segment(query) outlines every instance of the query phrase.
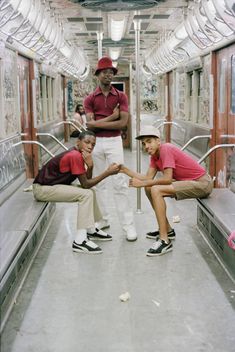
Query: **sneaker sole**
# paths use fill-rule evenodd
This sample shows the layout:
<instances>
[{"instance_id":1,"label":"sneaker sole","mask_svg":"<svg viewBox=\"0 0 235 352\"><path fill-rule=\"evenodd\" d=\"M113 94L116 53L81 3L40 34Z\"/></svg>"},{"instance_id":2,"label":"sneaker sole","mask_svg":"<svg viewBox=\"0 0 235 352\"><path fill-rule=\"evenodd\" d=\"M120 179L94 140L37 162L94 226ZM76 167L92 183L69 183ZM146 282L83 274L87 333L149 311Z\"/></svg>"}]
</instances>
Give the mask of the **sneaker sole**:
<instances>
[{"instance_id":1,"label":"sneaker sole","mask_svg":"<svg viewBox=\"0 0 235 352\"><path fill-rule=\"evenodd\" d=\"M156 240L156 237L158 236L154 236L146 235L146 238L154 240ZM168 239L173 240L175 240L176 236L174 236L168 235Z\"/></svg>"},{"instance_id":2,"label":"sneaker sole","mask_svg":"<svg viewBox=\"0 0 235 352\"><path fill-rule=\"evenodd\" d=\"M102 238L90 236L88 234L88 238L91 240L97 241L101 241L105 242L106 241L112 241L112 238Z\"/></svg>"},{"instance_id":3,"label":"sneaker sole","mask_svg":"<svg viewBox=\"0 0 235 352\"><path fill-rule=\"evenodd\" d=\"M137 236L136 238L130 239L126 238L127 241L130 242L135 242L137 240Z\"/></svg>"},{"instance_id":4,"label":"sneaker sole","mask_svg":"<svg viewBox=\"0 0 235 352\"><path fill-rule=\"evenodd\" d=\"M166 251L159 253L146 253L146 256L150 256L151 257L156 256L160 256L168 253L169 252L170 252L174 249L172 248L168 249Z\"/></svg>"},{"instance_id":5,"label":"sneaker sole","mask_svg":"<svg viewBox=\"0 0 235 352\"><path fill-rule=\"evenodd\" d=\"M103 253L102 249L101 251L85 251L81 249L76 249L72 248L73 252L75 252L87 254L99 254Z\"/></svg>"}]
</instances>

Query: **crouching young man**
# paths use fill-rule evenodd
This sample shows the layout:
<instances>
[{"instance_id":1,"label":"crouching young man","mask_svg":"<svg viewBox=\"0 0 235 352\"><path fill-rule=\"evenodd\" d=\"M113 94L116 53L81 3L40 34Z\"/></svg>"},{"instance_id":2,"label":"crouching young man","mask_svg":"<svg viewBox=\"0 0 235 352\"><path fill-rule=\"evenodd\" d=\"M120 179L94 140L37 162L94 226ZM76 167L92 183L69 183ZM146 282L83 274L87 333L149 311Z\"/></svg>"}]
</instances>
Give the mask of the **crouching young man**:
<instances>
[{"instance_id":1,"label":"crouching young man","mask_svg":"<svg viewBox=\"0 0 235 352\"><path fill-rule=\"evenodd\" d=\"M204 168L188 155L175 146L169 143L165 143L161 144L159 130L153 126L143 126L139 134L136 139L141 141L143 147L150 156L150 164L146 175L139 174L129 169L125 166L121 166L121 171L130 177L129 186L138 188L143 186L155 213L159 229L156 231L147 233L146 237L156 239L152 246L147 252L147 256L158 256L173 250L171 239L175 239L175 231L171 227L167 218L165 197L171 197L180 200L188 198L205 198L210 194L213 188L213 181ZM162 176L156 179L155 177L158 171L162 171Z\"/></svg>"},{"instance_id":2,"label":"crouching young man","mask_svg":"<svg viewBox=\"0 0 235 352\"><path fill-rule=\"evenodd\" d=\"M79 134L76 146L72 149L64 152L50 159L41 169L35 179L33 185L33 192L35 199L39 201L62 202L77 202L79 206L77 218L77 233L72 245L73 251L91 254L101 253L103 251L91 240L98 240L107 241L112 240L112 236L101 230L95 227L95 222L103 219L96 201L95 193L91 188L107 177L118 173L121 167L114 163L99 175L93 178L92 177L93 162L91 154L95 146L96 138L93 132L87 130ZM71 183L77 179L81 182L79 186Z\"/></svg>"}]
</instances>

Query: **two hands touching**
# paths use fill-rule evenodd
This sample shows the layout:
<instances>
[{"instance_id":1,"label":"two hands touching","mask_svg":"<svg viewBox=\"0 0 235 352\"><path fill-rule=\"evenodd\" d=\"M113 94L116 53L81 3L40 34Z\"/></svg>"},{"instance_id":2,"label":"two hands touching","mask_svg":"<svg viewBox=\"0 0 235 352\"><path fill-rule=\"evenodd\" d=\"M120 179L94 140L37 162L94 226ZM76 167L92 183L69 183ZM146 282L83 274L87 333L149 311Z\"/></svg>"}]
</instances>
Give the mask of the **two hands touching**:
<instances>
[{"instance_id":1,"label":"two hands touching","mask_svg":"<svg viewBox=\"0 0 235 352\"><path fill-rule=\"evenodd\" d=\"M130 172L131 172L128 168L121 164L113 163L108 167L107 171L109 171L111 176L112 175L119 173L123 173L132 178L129 179L129 187L140 188L140 187L144 187L144 185L143 181L138 179L139 178L131 177Z\"/></svg>"},{"instance_id":2,"label":"two hands touching","mask_svg":"<svg viewBox=\"0 0 235 352\"><path fill-rule=\"evenodd\" d=\"M129 187L133 187L137 188L142 187L144 186L142 181L134 177L131 177L129 169L123 165L121 164L114 163L110 164L106 170L109 176L110 175L114 175L119 173L123 173L132 178L129 179ZM88 169L92 169L93 167L93 161L91 152L90 152L83 150L82 153L83 158L86 165Z\"/></svg>"}]
</instances>

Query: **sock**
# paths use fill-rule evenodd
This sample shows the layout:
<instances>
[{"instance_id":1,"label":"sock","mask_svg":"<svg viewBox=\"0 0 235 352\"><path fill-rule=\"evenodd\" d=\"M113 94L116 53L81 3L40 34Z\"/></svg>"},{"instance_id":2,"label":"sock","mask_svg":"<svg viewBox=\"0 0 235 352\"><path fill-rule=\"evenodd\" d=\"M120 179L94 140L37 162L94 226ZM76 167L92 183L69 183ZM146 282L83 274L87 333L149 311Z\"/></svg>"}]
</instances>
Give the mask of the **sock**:
<instances>
[{"instance_id":1,"label":"sock","mask_svg":"<svg viewBox=\"0 0 235 352\"><path fill-rule=\"evenodd\" d=\"M95 227L91 227L87 229L87 233L90 234L92 234L96 232L96 228Z\"/></svg>"},{"instance_id":2,"label":"sock","mask_svg":"<svg viewBox=\"0 0 235 352\"><path fill-rule=\"evenodd\" d=\"M87 234L86 229L78 229L77 231L77 235L75 237L74 241L78 244L82 244L82 242L87 240Z\"/></svg>"}]
</instances>

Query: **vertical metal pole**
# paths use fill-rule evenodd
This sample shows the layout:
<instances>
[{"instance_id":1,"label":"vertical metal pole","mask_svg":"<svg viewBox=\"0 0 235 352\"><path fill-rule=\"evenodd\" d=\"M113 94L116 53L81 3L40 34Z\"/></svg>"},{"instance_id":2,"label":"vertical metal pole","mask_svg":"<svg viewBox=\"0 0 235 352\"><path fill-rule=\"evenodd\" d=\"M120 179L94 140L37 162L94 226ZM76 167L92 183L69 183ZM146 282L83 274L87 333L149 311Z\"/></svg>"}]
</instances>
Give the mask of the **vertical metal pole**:
<instances>
[{"instance_id":1,"label":"vertical metal pole","mask_svg":"<svg viewBox=\"0 0 235 352\"><path fill-rule=\"evenodd\" d=\"M98 50L98 61L102 56L102 44L103 36L103 32L100 31L96 32L97 34Z\"/></svg>"},{"instance_id":2,"label":"vertical metal pole","mask_svg":"<svg viewBox=\"0 0 235 352\"><path fill-rule=\"evenodd\" d=\"M135 48L136 70L136 81L135 79L136 85L136 135L138 135L140 130L140 72L139 68L140 64L139 62L140 54L140 37L141 21L138 17L133 21L134 23L135 35ZM137 160L137 172L140 173L141 171L141 157L140 142L136 140ZM137 188L137 208L136 212L141 214L141 188Z\"/></svg>"}]
</instances>

